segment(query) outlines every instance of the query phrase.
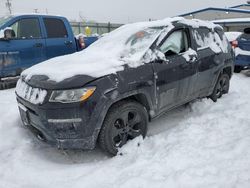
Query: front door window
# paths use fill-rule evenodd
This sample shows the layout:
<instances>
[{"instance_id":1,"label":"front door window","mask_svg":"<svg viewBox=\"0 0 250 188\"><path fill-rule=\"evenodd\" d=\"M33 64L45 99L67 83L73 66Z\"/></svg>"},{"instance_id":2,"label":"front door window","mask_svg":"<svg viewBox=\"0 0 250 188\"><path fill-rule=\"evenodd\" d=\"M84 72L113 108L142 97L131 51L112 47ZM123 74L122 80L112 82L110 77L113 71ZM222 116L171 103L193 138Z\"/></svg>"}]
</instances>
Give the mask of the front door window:
<instances>
[{"instance_id":1,"label":"front door window","mask_svg":"<svg viewBox=\"0 0 250 188\"><path fill-rule=\"evenodd\" d=\"M41 32L39 22L39 20L35 18L31 18L27 19L22 19L16 22L12 25L10 26L13 30L12 38L15 39L32 39L41 38Z\"/></svg>"}]
</instances>

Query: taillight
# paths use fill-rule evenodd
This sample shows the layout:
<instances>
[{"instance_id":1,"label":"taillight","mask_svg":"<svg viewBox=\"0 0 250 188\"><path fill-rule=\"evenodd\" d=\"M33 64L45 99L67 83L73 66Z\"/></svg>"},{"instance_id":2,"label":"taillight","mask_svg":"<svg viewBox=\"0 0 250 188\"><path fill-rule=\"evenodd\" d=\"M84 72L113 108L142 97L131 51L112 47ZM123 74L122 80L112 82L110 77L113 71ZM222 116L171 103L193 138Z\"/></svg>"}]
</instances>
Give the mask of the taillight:
<instances>
[{"instance_id":1,"label":"taillight","mask_svg":"<svg viewBox=\"0 0 250 188\"><path fill-rule=\"evenodd\" d=\"M231 44L234 49L238 47L238 42L239 41L235 40L231 42Z\"/></svg>"},{"instance_id":2,"label":"taillight","mask_svg":"<svg viewBox=\"0 0 250 188\"><path fill-rule=\"evenodd\" d=\"M85 44L84 37L80 36L78 40L80 48L83 49L85 48Z\"/></svg>"}]
</instances>

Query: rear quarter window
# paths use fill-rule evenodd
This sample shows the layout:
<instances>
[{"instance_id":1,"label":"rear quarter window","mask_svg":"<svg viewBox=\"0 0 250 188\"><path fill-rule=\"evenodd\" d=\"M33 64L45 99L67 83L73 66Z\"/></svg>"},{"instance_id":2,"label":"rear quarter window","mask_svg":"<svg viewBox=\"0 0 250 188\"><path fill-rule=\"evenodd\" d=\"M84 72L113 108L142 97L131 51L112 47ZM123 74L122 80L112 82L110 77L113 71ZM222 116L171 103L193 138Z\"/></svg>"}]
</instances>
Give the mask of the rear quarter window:
<instances>
[{"instance_id":1,"label":"rear quarter window","mask_svg":"<svg viewBox=\"0 0 250 188\"><path fill-rule=\"evenodd\" d=\"M64 23L61 19L51 18L43 18L46 29L48 39L49 38L67 38L68 36L67 30Z\"/></svg>"}]
</instances>

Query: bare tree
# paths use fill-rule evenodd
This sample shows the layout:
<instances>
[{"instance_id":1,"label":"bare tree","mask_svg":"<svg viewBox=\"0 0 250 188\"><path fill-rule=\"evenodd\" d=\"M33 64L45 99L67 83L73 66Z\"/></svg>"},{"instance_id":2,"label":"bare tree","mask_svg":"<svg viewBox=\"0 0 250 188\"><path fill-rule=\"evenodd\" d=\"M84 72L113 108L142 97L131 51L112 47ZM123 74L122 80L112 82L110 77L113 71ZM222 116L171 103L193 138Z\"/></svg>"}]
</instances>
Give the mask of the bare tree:
<instances>
[{"instance_id":1,"label":"bare tree","mask_svg":"<svg viewBox=\"0 0 250 188\"><path fill-rule=\"evenodd\" d=\"M6 4L5 2L6 8L7 8L10 15L12 14L12 7L11 0L6 0Z\"/></svg>"}]
</instances>

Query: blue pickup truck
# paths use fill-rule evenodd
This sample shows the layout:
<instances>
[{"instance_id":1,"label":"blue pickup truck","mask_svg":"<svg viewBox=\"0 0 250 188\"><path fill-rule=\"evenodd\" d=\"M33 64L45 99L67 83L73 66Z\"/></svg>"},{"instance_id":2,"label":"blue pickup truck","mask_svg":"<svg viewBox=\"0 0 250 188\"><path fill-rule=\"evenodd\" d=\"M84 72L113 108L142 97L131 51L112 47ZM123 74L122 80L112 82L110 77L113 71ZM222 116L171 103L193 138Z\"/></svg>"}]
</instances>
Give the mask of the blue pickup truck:
<instances>
[{"instance_id":1,"label":"blue pickup truck","mask_svg":"<svg viewBox=\"0 0 250 188\"><path fill-rule=\"evenodd\" d=\"M71 26L66 18L58 16L40 15L35 14L33 15L22 15L0 18L0 89L5 89L9 84L6 78L17 76L25 69L38 63L54 57L73 53L84 49L88 45L97 40L97 37L80 38L76 39L73 33Z\"/></svg>"}]
</instances>

